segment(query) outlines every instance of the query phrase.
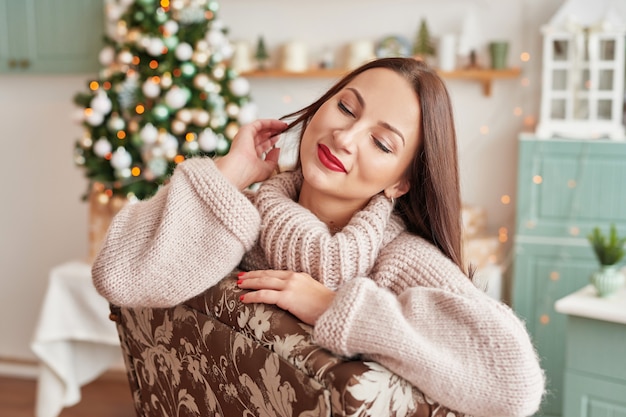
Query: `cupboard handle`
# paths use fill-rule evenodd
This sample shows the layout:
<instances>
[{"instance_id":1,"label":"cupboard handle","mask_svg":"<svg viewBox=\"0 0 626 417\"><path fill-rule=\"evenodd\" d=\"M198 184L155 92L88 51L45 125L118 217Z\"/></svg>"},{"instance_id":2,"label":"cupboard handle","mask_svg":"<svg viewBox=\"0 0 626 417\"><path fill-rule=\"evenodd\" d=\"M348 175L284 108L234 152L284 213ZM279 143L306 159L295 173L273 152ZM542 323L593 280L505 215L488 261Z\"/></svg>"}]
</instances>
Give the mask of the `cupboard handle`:
<instances>
[{"instance_id":1,"label":"cupboard handle","mask_svg":"<svg viewBox=\"0 0 626 417\"><path fill-rule=\"evenodd\" d=\"M30 65L30 61L28 59L24 59L20 61L20 67L24 69L29 67Z\"/></svg>"},{"instance_id":2,"label":"cupboard handle","mask_svg":"<svg viewBox=\"0 0 626 417\"><path fill-rule=\"evenodd\" d=\"M11 59L10 61L9 59L9 68L16 68L17 66L17 61L15 59Z\"/></svg>"}]
</instances>

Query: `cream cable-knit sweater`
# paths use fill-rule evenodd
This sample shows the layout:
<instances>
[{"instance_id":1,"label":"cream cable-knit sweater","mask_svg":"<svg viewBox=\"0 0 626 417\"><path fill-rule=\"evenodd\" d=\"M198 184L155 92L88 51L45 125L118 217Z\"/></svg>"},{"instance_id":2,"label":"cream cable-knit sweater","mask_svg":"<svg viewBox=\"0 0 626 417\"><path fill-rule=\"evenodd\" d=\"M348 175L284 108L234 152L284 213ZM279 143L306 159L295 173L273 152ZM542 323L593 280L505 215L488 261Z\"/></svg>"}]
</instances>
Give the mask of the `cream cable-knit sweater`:
<instances>
[{"instance_id":1,"label":"cream cable-knit sweater","mask_svg":"<svg viewBox=\"0 0 626 417\"><path fill-rule=\"evenodd\" d=\"M126 206L115 218L93 267L93 279L98 292L116 305L161 307L175 305L206 290L238 266L244 269L279 269L306 272L336 292L335 301L313 326L316 343L340 355L350 356L361 354L378 362L409 381L434 400L450 408L476 416L529 416L538 409L544 389L544 376L525 327L507 306L490 298L474 286L458 267L428 242L407 232L401 220L393 214L391 204L382 196L377 196L340 232L332 235L323 222L296 202L302 179L300 172L280 174L266 181L256 193L240 192L222 176L210 158L189 159L178 166L169 184L149 200Z\"/></svg>"}]
</instances>

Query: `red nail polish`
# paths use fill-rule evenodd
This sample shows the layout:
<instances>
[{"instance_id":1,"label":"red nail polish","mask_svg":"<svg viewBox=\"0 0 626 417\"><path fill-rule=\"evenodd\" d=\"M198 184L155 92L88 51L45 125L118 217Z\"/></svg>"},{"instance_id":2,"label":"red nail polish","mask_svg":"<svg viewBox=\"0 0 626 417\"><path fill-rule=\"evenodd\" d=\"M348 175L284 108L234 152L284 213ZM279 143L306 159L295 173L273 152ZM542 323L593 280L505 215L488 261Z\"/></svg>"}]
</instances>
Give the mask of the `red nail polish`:
<instances>
[{"instance_id":1,"label":"red nail polish","mask_svg":"<svg viewBox=\"0 0 626 417\"><path fill-rule=\"evenodd\" d=\"M237 285L241 285L243 281L244 280L239 279L237 282Z\"/></svg>"},{"instance_id":2,"label":"red nail polish","mask_svg":"<svg viewBox=\"0 0 626 417\"><path fill-rule=\"evenodd\" d=\"M241 295L239 298L240 301L243 301L244 299L244 295Z\"/></svg>"},{"instance_id":3,"label":"red nail polish","mask_svg":"<svg viewBox=\"0 0 626 417\"><path fill-rule=\"evenodd\" d=\"M239 272L237 275L237 277L240 277L244 275L246 273L244 272Z\"/></svg>"}]
</instances>

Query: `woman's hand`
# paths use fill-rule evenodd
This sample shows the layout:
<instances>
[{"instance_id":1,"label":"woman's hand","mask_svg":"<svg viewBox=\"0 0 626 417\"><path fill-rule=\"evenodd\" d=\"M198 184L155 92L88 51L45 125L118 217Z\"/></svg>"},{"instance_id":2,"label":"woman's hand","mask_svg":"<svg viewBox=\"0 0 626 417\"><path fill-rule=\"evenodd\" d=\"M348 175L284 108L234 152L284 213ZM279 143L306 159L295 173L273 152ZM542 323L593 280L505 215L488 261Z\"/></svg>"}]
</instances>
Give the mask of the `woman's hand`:
<instances>
[{"instance_id":1,"label":"woman's hand","mask_svg":"<svg viewBox=\"0 0 626 417\"><path fill-rule=\"evenodd\" d=\"M215 162L218 168L238 189L242 190L254 183L267 180L277 167L280 150L274 147L279 138L279 134L287 128L287 123L272 119L259 119L240 128L233 140L229 153Z\"/></svg>"},{"instance_id":2,"label":"woman's hand","mask_svg":"<svg viewBox=\"0 0 626 417\"><path fill-rule=\"evenodd\" d=\"M243 289L255 290L241 297L242 303L258 303L273 304L291 313L307 324L314 325L318 318L328 309L335 297L335 292L329 289L306 273L297 273L292 271L270 270L259 270L238 274L238 286Z\"/></svg>"}]
</instances>

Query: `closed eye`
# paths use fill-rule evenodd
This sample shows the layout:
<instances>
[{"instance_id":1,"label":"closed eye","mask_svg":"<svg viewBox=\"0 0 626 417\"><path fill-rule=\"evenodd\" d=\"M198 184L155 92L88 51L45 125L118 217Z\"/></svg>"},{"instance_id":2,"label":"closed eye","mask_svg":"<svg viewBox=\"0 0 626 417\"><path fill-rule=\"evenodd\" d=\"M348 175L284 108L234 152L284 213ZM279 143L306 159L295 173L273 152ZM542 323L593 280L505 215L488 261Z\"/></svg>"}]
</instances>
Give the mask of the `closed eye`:
<instances>
[{"instance_id":1,"label":"closed eye","mask_svg":"<svg viewBox=\"0 0 626 417\"><path fill-rule=\"evenodd\" d=\"M354 117L354 114L346 107L342 101L339 101L338 104L339 109L344 113L352 117Z\"/></svg>"},{"instance_id":2,"label":"closed eye","mask_svg":"<svg viewBox=\"0 0 626 417\"><path fill-rule=\"evenodd\" d=\"M392 151L392 150L385 146L385 144L376 138L372 136L372 139L376 147L380 149L382 151L386 153L391 153Z\"/></svg>"}]
</instances>

